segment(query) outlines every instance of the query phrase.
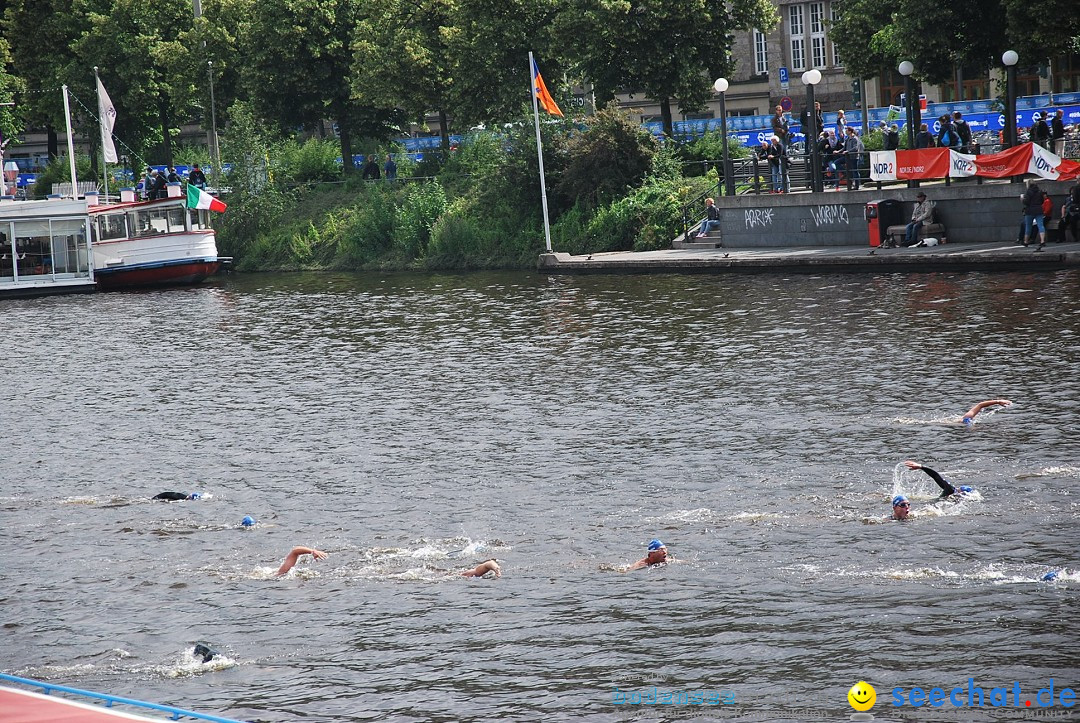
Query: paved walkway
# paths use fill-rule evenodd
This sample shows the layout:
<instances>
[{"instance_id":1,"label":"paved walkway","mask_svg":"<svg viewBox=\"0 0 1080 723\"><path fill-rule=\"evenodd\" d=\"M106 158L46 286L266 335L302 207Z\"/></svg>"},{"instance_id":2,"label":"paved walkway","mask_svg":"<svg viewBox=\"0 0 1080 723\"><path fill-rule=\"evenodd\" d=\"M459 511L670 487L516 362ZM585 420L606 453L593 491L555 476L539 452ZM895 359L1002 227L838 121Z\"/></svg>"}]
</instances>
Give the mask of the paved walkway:
<instances>
[{"instance_id":1,"label":"paved walkway","mask_svg":"<svg viewBox=\"0 0 1080 723\"><path fill-rule=\"evenodd\" d=\"M984 270L988 271L1051 270L1080 266L1080 243L1069 243L1049 243L1041 253L1013 243L949 243L941 246L914 248L876 248L848 246L764 248L671 249L643 252L612 252L578 255L564 253L542 254L537 268L544 273L704 273L749 272L815 273Z\"/></svg>"}]
</instances>

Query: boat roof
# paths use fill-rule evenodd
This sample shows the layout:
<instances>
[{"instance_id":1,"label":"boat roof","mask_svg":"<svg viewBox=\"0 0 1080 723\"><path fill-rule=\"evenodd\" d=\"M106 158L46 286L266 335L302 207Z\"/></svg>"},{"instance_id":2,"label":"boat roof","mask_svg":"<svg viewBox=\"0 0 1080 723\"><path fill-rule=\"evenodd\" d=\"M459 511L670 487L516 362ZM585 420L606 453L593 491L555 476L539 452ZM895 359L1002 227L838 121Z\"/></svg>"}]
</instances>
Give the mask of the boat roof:
<instances>
[{"instance_id":1,"label":"boat roof","mask_svg":"<svg viewBox=\"0 0 1080 723\"><path fill-rule=\"evenodd\" d=\"M166 718L151 718L106 707L102 705L90 704L68 700L59 697L4 687L0 687L0 708L3 712L3 723L115 723L119 721L150 721L154 723L161 723Z\"/></svg>"},{"instance_id":2,"label":"boat roof","mask_svg":"<svg viewBox=\"0 0 1080 723\"><path fill-rule=\"evenodd\" d=\"M176 205L177 201L186 206L186 197L181 196L172 198L150 200L146 201L118 202L93 206L89 207L90 214L121 210L125 210L142 207L149 207L155 205Z\"/></svg>"}]
</instances>

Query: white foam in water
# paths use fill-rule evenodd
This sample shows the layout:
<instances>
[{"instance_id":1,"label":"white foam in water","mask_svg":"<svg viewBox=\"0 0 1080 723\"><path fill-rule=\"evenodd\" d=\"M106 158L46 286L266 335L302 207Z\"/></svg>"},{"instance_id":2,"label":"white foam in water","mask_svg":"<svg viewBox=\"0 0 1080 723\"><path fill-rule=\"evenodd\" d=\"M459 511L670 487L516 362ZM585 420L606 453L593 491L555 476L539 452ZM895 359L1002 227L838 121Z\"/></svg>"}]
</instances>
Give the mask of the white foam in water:
<instances>
[{"instance_id":1,"label":"white foam in water","mask_svg":"<svg viewBox=\"0 0 1080 723\"><path fill-rule=\"evenodd\" d=\"M699 508L688 510L676 510L658 519L665 520L670 520L684 522L698 522L710 519L713 515L712 509L707 508Z\"/></svg>"}]
</instances>

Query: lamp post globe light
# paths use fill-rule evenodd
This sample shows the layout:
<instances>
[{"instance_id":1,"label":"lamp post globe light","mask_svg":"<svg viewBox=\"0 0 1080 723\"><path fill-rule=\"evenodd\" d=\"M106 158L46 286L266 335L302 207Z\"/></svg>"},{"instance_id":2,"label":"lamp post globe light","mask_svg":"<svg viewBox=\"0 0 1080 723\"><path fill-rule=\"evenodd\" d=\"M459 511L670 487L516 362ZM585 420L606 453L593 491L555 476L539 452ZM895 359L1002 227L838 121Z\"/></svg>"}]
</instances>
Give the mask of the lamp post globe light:
<instances>
[{"instance_id":1,"label":"lamp post globe light","mask_svg":"<svg viewBox=\"0 0 1080 723\"><path fill-rule=\"evenodd\" d=\"M807 114L808 128L803 129L806 140L807 148L811 166L811 190L815 192L822 191L821 165L818 156L817 137L821 130L817 125L817 115L815 105L815 86L821 81L822 77L820 70L813 68L803 73L802 80L807 89Z\"/></svg>"},{"instance_id":2,"label":"lamp post globe light","mask_svg":"<svg viewBox=\"0 0 1080 723\"><path fill-rule=\"evenodd\" d=\"M728 137L726 117L726 92L729 86L729 81L722 77L715 80L713 88L719 95L720 102L721 130L723 145L723 157L724 195L731 196L736 195L728 145Z\"/></svg>"},{"instance_id":3,"label":"lamp post globe light","mask_svg":"<svg viewBox=\"0 0 1080 723\"><path fill-rule=\"evenodd\" d=\"M1006 88L1005 119L1005 147L1014 147L1017 143L1016 112L1016 80L1017 72L1016 68L1019 58L1018 54L1012 50L1008 50L1003 53L1001 60L1006 67Z\"/></svg>"}]
</instances>

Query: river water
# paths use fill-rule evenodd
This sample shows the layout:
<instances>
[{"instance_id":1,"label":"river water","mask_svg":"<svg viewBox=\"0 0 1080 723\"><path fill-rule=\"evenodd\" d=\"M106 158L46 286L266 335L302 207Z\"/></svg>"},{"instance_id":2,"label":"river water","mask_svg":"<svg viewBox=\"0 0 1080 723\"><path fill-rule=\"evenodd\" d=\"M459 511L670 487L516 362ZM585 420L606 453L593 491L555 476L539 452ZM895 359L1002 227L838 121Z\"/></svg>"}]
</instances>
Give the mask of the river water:
<instances>
[{"instance_id":1,"label":"river water","mask_svg":"<svg viewBox=\"0 0 1080 723\"><path fill-rule=\"evenodd\" d=\"M893 688L1009 687L1008 707L960 713L944 703L951 720L1016 720L1039 687L1080 688L1078 614L1080 273L1037 274L545 277L521 272L454 275L256 275L217 280L200 288L0 302L0 409L1 671L240 719L266 721L672 719L693 714L737 720L848 719L847 690L860 679L877 688L877 720L926 720L928 708L894 707ZM923 473L897 470L905 459L920 460L979 493L958 504L938 504L935 484ZM331 554L277 579L272 574L292 545L313 545ZM725 698L720 706L634 703L654 690ZM996 396L1016 402L970 427L951 423L976 401ZM656 536L676 559L666 566L624 573ZM501 580L470 579L451 574L493 556L504 562ZM882 521L894 492L911 496L916 517L903 523ZM150 502L162 490L203 493L197 502ZM201 640L222 654L204 665L189 652Z\"/></svg>"}]
</instances>

